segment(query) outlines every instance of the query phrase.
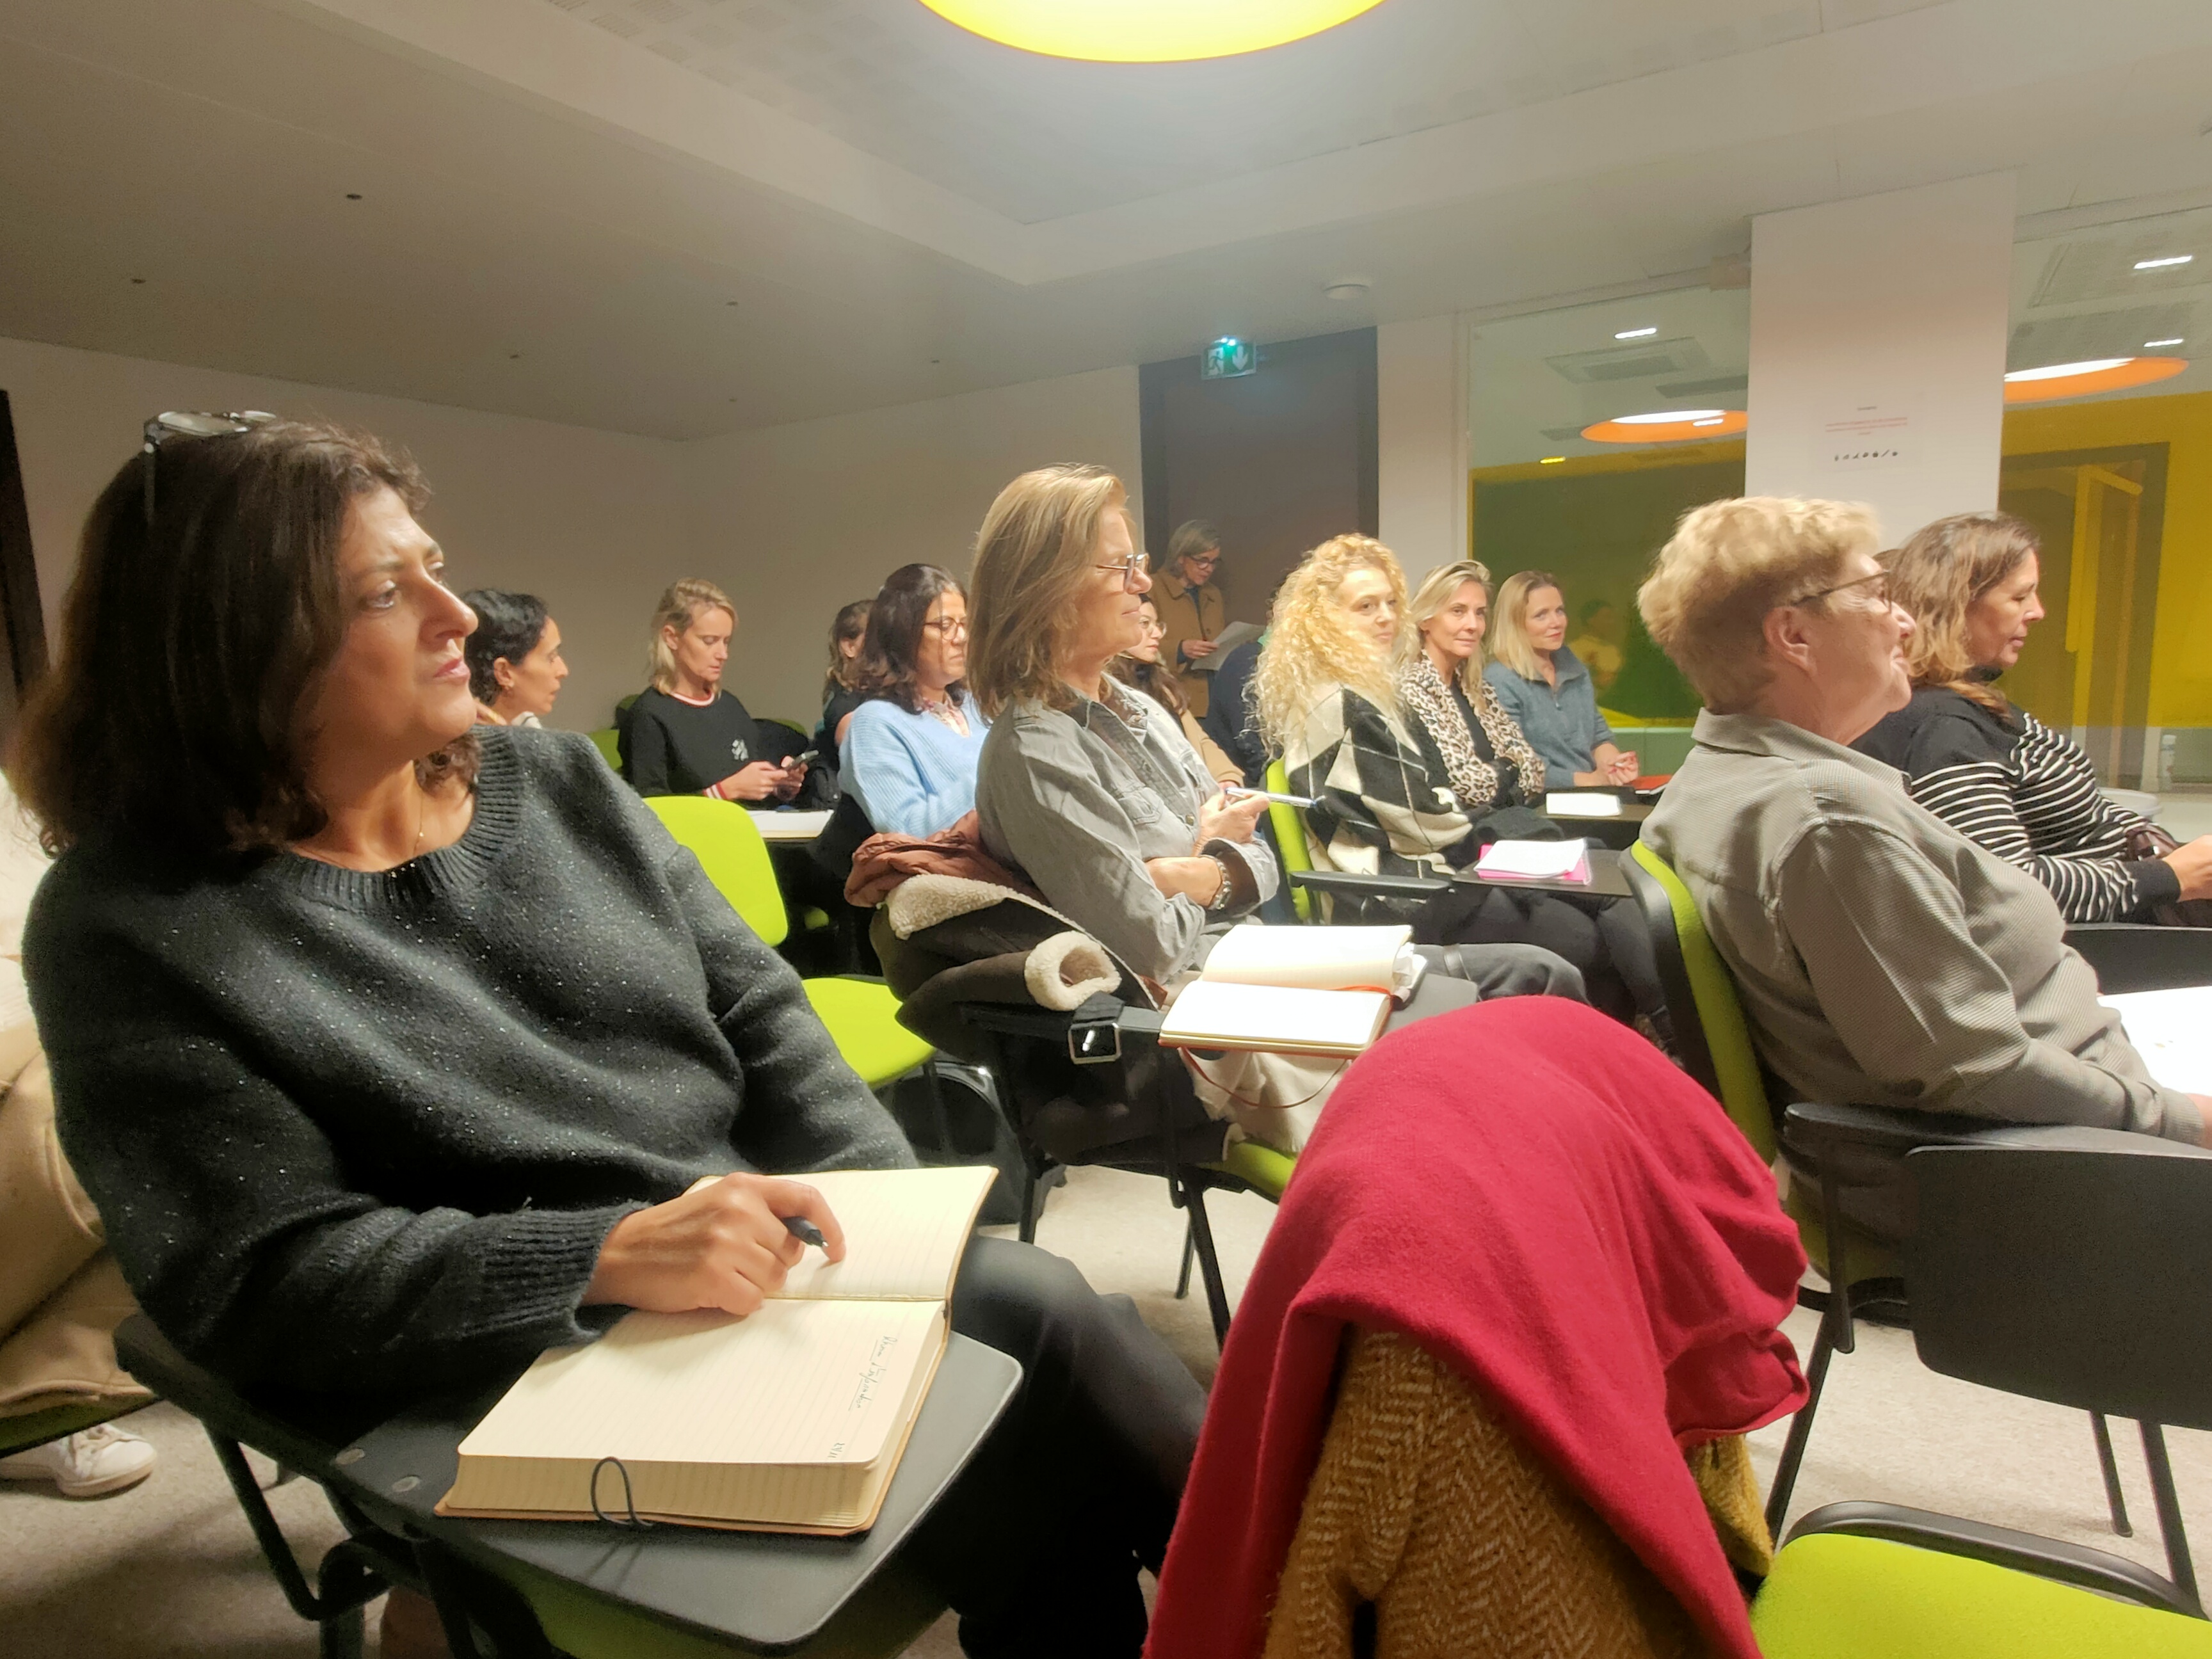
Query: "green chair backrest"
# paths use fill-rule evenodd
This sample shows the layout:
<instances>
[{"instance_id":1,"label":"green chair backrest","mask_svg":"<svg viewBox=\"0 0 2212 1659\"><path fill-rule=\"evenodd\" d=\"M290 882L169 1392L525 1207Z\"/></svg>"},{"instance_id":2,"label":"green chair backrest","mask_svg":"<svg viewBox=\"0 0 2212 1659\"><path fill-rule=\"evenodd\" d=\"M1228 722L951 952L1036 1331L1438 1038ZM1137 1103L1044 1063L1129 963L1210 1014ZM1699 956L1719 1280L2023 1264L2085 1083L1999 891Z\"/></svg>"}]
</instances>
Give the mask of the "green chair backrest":
<instances>
[{"instance_id":1,"label":"green chair backrest","mask_svg":"<svg viewBox=\"0 0 2212 1659\"><path fill-rule=\"evenodd\" d=\"M1268 814L1285 872L1310 871L1313 868L1304 825L1296 808L1277 801L1269 805ZM1273 793L1290 793L1286 769L1278 757L1268 761L1264 776L1265 787ZM1304 888L1293 885L1291 890L1296 912L1302 923L1313 921L1313 898Z\"/></svg>"},{"instance_id":2,"label":"green chair backrest","mask_svg":"<svg viewBox=\"0 0 2212 1659\"><path fill-rule=\"evenodd\" d=\"M618 743L618 728L612 726L592 730L588 735L609 765L619 772L622 765Z\"/></svg>"},{"instance_id":3,"label":"green chair backrest","mask_svg":"<svg viewBox=\"0 0 2212 1659\"><path fill-rule=\"evenodd\" d=\"M693 852L708 878L763 942L773 948L783 943L788 933L787 915L764 841L747 812L734 804L703 796L647 797L646 805L656 812L678 842Z\"/></svg>"},{"instance_id":4,"label":"green chair backrest","mask_svg":"<svg viewBox=\"0 0 2212 1659\"><path fill-rule=\"evenodd\" d=\"M1639 840L1631 848L1631 856L1666 892L1698 1024L1705 1038L1725 1110L1761 1158L1771 1162L1776 1152L1774 1118L1755 1051L1732 977L1705 929L1687 887L1667 862L1648 844Z\"/></svg>"}]
</instances>

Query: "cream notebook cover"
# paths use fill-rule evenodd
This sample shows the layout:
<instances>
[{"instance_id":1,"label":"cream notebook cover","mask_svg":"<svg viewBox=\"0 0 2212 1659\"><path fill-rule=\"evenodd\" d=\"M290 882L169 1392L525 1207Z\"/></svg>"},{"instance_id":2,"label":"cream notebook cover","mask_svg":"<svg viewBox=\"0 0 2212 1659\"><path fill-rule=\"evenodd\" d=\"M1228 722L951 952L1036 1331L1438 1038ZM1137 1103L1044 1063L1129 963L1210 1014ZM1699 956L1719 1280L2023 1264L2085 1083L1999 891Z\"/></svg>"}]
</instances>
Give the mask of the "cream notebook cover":
<instances>
[{"instance_id":1,"label":"cream notebook cover","mask_svg":"<svg viewBox=\"0 0 2212 1659\"><path fill-rule=\"evenodd\" d=\"M1179 991L1166 1012L1158 1040L1162 1046L1327 1055L1355 1055L1371 1045L1389 1015L1395 995L1410 995L1425 964L1411 945L1410 927L1289 927L1246 923L1232 928L1215 945L1200 976Z\"/></svg>"},{"instance_id":2,"label":"cream notebook cover","mask_svg":"<svg viewBox=\"0 0 2212 1659\"><path fill-rule=\"evenodd\" d=\"M592 1520L595 1468L599 1505L607 1514L732 1528L846 1534L872 1524L947 1342L949 1291L994 1170L958 1168L903 1171L835 1171L802 1178L822 1192L848 1236L847 1260L833 1266L811 1249L777 1296L747 1318L708 1310L678 1314L629 1313L599 1342L547 1351L460 1443L458 1479L438 1506L441 1514Z\"/></svg>"}]
</instances>

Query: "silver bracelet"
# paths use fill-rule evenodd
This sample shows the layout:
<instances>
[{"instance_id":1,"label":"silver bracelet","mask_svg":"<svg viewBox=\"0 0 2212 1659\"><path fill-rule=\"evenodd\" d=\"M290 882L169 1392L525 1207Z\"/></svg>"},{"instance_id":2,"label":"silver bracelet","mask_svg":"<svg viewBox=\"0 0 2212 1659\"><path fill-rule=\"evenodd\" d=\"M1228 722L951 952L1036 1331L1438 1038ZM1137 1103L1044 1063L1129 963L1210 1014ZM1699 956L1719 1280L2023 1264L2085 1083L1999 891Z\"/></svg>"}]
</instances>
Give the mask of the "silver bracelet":
<instances>
[{"instance_id":1,"label":"silver bracelet","mask_svg":"<svg viewBox=\"0 0 2212 1659\"><path fill-rule=\"evenodd\" d=\"M1231 900L1233 884L1231 870L1225 860L1218 854L1202 854L1215 865L1220 874L1220 882L1216 893L1207 906L1209 914L1217 914L1226 910Z\"/></svg>"}]
</instances>

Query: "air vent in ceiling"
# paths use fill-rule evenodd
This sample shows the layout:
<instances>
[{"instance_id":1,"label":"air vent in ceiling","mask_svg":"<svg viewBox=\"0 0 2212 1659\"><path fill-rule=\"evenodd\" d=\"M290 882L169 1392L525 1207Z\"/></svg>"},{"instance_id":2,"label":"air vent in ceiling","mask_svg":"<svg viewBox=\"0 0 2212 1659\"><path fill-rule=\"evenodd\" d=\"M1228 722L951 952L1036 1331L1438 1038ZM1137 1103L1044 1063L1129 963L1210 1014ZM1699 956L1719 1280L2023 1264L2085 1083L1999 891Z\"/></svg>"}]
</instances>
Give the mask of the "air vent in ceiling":
<instances>
[{"instance_id":1,"label":"air vent in ceiling","mask_svg":"<svg viewBox=\"0 0 2212 1659\"><path fill-rule=\"evenodd\" d=\"M1577 384L1604 384L1684 373L1709 367L1711 360L1694 338L1685 337L1547 357L1548 364L1565 379Z\"/></svg>"},{"instance_id":2,"label":"air vent in ceiling","mask_svg":"<svg viewBox=\"0 0 2212 1659\"><path fill-rule=\"evenodd\" d=\"M2212 213L2194 213L2115 228L2123 234L2082 237L2063 242L2051 252L2029 304L2032 309L2076 302L2154 295L2212 283ZM2147 270L2135 270L2136 262L2185 254L2194 256L2188 264Z\"/></svg>"},{"instance_id":3,"label":"air vent in ceiling","mask_svg":"<svg viewBox=\"0 0 2212 1659\"><path fill-rule=\"evenodd\" d=\"M2144 353L2148 341L2181 338L2187 343L2183 346L2157 348L2161 354L2189 356L2197 348L2191 324L2199 307L2186 301L2167 305L2132 307L2116 311L2027 319L2014 327L2010 337L2007 362L2008 371Z\"/></svg>"},{"instance_id":4,"label":"air vent in ceiling","mask_svg":"<svg viewBox=\"0 0 2212 1659\"><path fill-rule=\"evenodd\" d=\"M1680 381L1661 385L1656 389L1660 395L1669 399L1698 398L1747 392L1748 373L1736 373L1688 381Z\"/></svg>"}]
</instances>

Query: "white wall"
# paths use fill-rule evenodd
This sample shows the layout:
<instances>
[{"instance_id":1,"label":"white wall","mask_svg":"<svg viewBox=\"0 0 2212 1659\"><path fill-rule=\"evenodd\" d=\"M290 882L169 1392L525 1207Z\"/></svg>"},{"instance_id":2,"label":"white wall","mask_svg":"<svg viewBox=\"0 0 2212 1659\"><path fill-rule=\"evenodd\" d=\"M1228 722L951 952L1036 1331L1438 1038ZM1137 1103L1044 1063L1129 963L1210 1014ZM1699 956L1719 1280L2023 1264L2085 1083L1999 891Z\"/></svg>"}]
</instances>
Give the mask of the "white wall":
<instances>
[{"instance_id":1,"label":"white wall","mask_svg":"<svg viewBox=\"0 0 2212 1659\"><path fill-rule=\"evenodd\" d=\"M1413 582L1428 568L1466 556L1468 543L1467 521L1466 406L1459 358L1462 334L1456 317L1446 315L1377 326L1376 337L1379 538L1395 551Z\"/></svg>"},{"instance_id":2,"label":"white wall","mask_svg":"<svg viewBox=\"0 0 2212 1659\"><path fill-rule=\"evenodd\" d=\"M678 575L705 575L731 590L744 615L727 683L758 712L811 720L817 709L827 623L840 604L870 593L898 563L931 559L966 575L975 531L994 494L1022 470L1054 460L1091 460L1115 469L1136 492L1140 474L1135 369L1119 368L686 444L610 434L338 390L0 338L0 386L11 398L50 639L76 562L76 538L94 496L136 449L143 421L163 409L258 409L334 418L407 447L436 492L424 521L445 546L457 585L514 586L542 594L561 626L572 672L552 723L581 730L607 722L615 701L643 683L646 623L661 589Z\"/></svg>"},{"instance_id":3,"label":"white wall","mask_svg":"<svg viewBox=\"0 0 2212 1659\"><path fill-rule=\"evenodd\" d=\"M2014 179L2005 173L1759 216L1753 222L1747 494L1838 497L1872 502L1893 544L1937 516L1996 507L2014 218Z\"/></svg>"},{"instance_id":4,"label":"white wall","mask_svg":"<svg viewBox=\"0 0 2212 1659\"><path fill-rule=\"evenodd\" d=\"M513 586L542 594L564 632L572 672L552 723L583 730L605 722L615 700L642 682L644 625L660 587L692 559L684 446L333 389L0 338L0 387L10 398L50 641L76 559L76 538L91 503L117 469L136 452L144 419L163 410L265 409L288 415L316 415L362 428L411 451L436 493L424 521L445 548L456 586Z\"/></svg>"},{"instance_id":5,"label":"white wall","mask_svg":"<svg viewBox=\"0 0 2212 1659\"><path fill-rule=\"evenodd\" d=\"M1091 462L1113 469L1130 488L1133 510L1142 523L1137 373L1127 367L738 434L689 445L699 574L729 588L743 614L726 683L757 713L811 720L818 713L829 623L842 604L872 594L889 571L910 562L937 562L966 580L976 531L991 501L1019 472L1053 462Z\"/></svg>"}]
</instances>

